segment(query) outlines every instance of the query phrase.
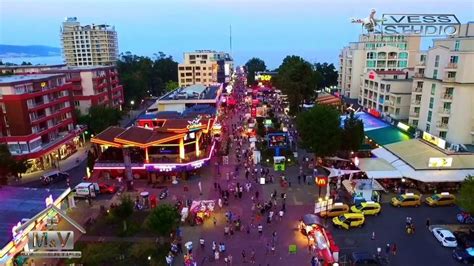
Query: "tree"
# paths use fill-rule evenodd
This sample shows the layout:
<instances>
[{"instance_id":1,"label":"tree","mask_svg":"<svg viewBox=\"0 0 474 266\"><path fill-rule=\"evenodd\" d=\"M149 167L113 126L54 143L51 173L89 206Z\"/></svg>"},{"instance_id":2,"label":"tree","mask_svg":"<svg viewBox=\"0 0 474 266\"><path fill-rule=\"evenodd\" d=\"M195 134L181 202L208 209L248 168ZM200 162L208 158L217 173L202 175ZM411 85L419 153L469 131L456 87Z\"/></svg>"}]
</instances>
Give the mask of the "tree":
<instances>
[{"instance_id":1,"label":"tree","mask_svg":"<svg viewBox=\"0 0 474 266\"><path fill-rule=\"evenodd\" d=\"M298 131L301 136L300 143L301 147L312 152L317 156L329 156L334 154L340 146L341 139L340 116L339 112L334 107L323 105L315 105L312 109L298 114L297 119L297 127Z\"/></svg>"},{"instance_id":2,"label":"tree","mask_svg":"<svg viewBox=\"0 0 474 266\"><path fill-rule=\"evenodd\" d=\"M30 62L26 62L24 61L20 64L23 65L32 65L32 63Z\"/></svg>"},{"instance_id":3,"label":"tree","mask_svg":"<svg viewBox=\"0 0 474 266\"><path fill-rule=\"evenodd\" d=\"M0 176L2 185L7 183L8 174L11 173L11 169L13 164L14 164L14 160L6 144L0 144Z\"/></svg>"},{"instance_id":4,"label":"tree","mask_svg":"<svg viewBox=\"0 0 474 266\"><path fill-rule=\"evenodd\" d=\"M127 231L127 220L133 213L134 204L129 195L123 195L121 198L121 203L117 206L111 209L111 212L114 217L121 220L123 223L123 232Z\"/></svg>"},{"instance_id":5,"label":"tree","mask_svg":"<svg viewBox=\"0 0 474 266\"><path fill-rule=\"evenodd\" d=\"M113 262L117 260L119 256L125 253L123 248L125 248L123 244L111 243L88 243L82 250L82 256L80 262L86 265L109 265Z\"/></svg>"},{"instance_id":6,"label":"tree","mask_svg":"<svg viewBox=\"0 0 474 266\"><path fill-rule=\"evenodd\" d=\"M176 209L172 205L168 204L161 204L152 210L146 221L147 227L151 230L157 233L162 236L166 236L174 230L178 225L180 220L180 216Z\"/></svg>"},{"instance_id":7,"label":"tree","mask_svg":"<svg viewBox=\"0 0 474 266\"><path fill-rule=\"evenodd\" d=\"M298 56L287 56L283 61L283 62L278 69L278 74L272 78L272 83L284 93L287 95L290 107L290 114L295 114L300 112L303 103L308 100L312 101L314 96L318 76L310 63Z\"/></svg>"},{"instance_id":8,"label":"tree","mask_svg":"<svg viewBox=\"0 0 474 266\"><path fill-rule=\"evenodd\" d=\"M179 87L179 83L175 81L171 81L171 80L167 82L165 86L165 93L172 91L178 88Z\"/></svg>"},{"instance_id":9,"label":"tree","mask_svg":"<svg viewBox=\"0 0 474 266\"><path fill-rule=\"evenodd\" d=\"M96 159L94 155L91 151L90 149L87 154L87 166L91 172L94 168L95 162Z\"/></svg>"},{"instance_id":10,"label":"tree","mask_svg":"<svg viewBox=\"0 0 474 266\"><path fill-rule=\"evenodd\" d=\"M364 139L364 125L362 121L354 116L354 112L350 112L349 116L344 120L344 126L342 132L342 136L341 149L348 151L357 151L359 150Z\"/></svg>"},{"instance_id":11,"label":"tree","mask_svg":"<svg viewBox=\"0 0 474 266\"><path fill-rule=\"evenodd\" d=\"M11 164L11 168L12 172L16 174L21 178L23 173L25 173L31 166L31 164L26 160L20 160L16 161L14 160Z\"/></svg>"},{"instance_id":12,"label":"tree","mask_svg":"<svg viewBox=\"0 0 474 266\"><path fill-rule=\"evenodd\" d=\"M247 72L247 83L252 85L255 84L255 73L260 71L264 71L266 70L266 66L264 61L262 59L256 58L254 57L247 61L247 62L245 65Z\"/></svg>"},{"instance_id":13,"label":"tree","mask_svg":"<svg viewBox=\"0 0 474 266\"><path fill-rule=\"evenodd\" d=\"M462 184L459 192L459 196L457 198L457 204L464 210L470 213L470 214L474 214L474 176L468 175Z\"/></svg>"},{"instance_id":14,"label":"tree","mask_svg":"<svg viewBox=\"0 0 474 266\"><path fill-rule=\"evenodd\" d=\"M323 88L332 86L337 85L338 73L335 69L334 65L333 64L329 64L325 62L326 63L317 63L314 65L317 72L320 73L321 78L317 84L317 88L321 89Z\"/></svg>"},{"instance_id":15,"label":"tree","mask_svg":"<svg viewBox=\"0 0 474 266\"><path fill-rule=\"evenodd\" d=\"M117 125L122 117L122 112L118 109L102 105L98 105L96 106L91 106L87 115L80 115L80 112L78 113L79 115L77 119L79 124L87 125L89 131L94 134L98 134L110 126Z\"/></svg>"}]
</instances>

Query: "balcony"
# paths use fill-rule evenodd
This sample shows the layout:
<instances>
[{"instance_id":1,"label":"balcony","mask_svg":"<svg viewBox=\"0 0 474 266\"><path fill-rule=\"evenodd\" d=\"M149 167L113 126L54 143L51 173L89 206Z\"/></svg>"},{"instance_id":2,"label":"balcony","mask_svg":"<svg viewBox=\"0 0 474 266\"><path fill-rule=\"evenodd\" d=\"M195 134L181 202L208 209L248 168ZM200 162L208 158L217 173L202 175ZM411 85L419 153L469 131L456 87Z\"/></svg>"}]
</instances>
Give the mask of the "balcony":
<instances>
[{"instance_id":1,"label":"balcony","mask_svg":"<svg viewBox=\"0 0 474 266\"><path fill-rule=\"evenodd\" d=\"M441 100L446 101L452 101L453 97L453 95L448 93L446 93L441 96Z\"/></svg>"},{"instance_id":2,"label":"balcony","mask_svg":"<svg viewBox=\"0 0 474 266\"><path fill-rule=\"evenodd\" d=\"M36 115L32 115L30 116L31 122L35 122L39 120L41 120L41 119L46 117L46 114L43 114L38 116Z\"/></svg>"},{"instance_id":3,"label":"balcony","mask_svg":"<svg viewBox=\"0 0 474 266\"><path fill-rule=\"evenodd\" d=\"M417 112L411 111L409 116L411 117L418 118L420 114L421 113Z\"/></svg>"},{"instance_id":4,"label":"balcony","mask_svg":"<svg viewBox=\"0 0 474 266\"><path fill-rule=\"evenodd\" d=\"M417 99L411 101L412 106L413 105L420 105L421 104L421 100L415 100Z\"/></svg>"},{"instance_id":5,"label":"balcony","mask_svg":"<svg viewBox=\"0 0 474 266\"><path fill-rule=\"evenodd\" d=\"M416 67L420 68L424 68L426 65L426 63L424 62L418 62L416 65Z\"/></svg>"},{"instance_id":6,"label":"balcony","mask_svg":"<svg viewBox=\"0 0 474 266\"><path fill-rule=\"evenodd\" d=\"M422 93L422 89L424 88L420 87L414 87L412 91L412 92L421 93Z\"/></svg>"},{"instance_id":7,"label":"balcony","mask_svg":"<svg viewBox=\"0 0 474 266\"><path fill-rule=\"evenodd\" d=\"M415 78L423 78L424 77L424 73L422 73L416 72L414 75Z\"/></svg>"},{"instance_id":8,"label":"balcony","mask_svg":"<svg viewBox=\"0 0 474 266\"><path fill-rule=\"evenodd\" d=\"M456 80L456 78L454 77L450 77L447 75L445 75L442 80L444 82L455 82Z\"/></svg>"},{"instance_id":9,"label":"balcony","mask_svg":"<svg viewBox=\"0 0 474 266\"><path fill-rule=\"evenodd\" d=\"M448 123L443 123L442 121L438 121L436 124L437 129L444 131L448 129Z\"/></svg>"},{"instance_id":10,"label":"balcony","mask_svg":"<svg viewBox=\"0 0 474 266\"><path fill-rule=\"evenodd\" d=\"M445 70L456 70L457 68L457 63L449 63L445 68Z\"/></svg>"},{"instance_id":11,"label":"balcony","mask_svg":"<svg viewBox=\"0 0 474 266\"><path fill-rule=\"evenodd\" d=\"M446 108L442 107L441 106L438 110L438 113L441 115L450 115L451 113L451 109Z\"/></svg>"}]
</instances>

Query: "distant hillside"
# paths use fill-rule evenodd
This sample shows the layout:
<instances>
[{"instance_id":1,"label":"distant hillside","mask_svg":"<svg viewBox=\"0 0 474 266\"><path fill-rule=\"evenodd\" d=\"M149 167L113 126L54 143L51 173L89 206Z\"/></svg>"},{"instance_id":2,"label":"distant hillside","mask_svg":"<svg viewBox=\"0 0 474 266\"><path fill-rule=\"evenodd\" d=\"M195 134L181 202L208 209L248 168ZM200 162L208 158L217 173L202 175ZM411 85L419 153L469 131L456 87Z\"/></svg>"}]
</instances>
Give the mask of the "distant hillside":
<instances>
[{"instance_id":1,"label":"distant hillside","mask_svg":"<svg viewBox=\"0 0 474 266\"><path fill-rule=\"evenodd\" d=\"M15 45L6 45L0 44L0 58L5 57L11 58L12 57L38 57L53 56L57 56L61 55L61 48L39 45L29 45L25 46Z\"/></svg>"}]
</instances>

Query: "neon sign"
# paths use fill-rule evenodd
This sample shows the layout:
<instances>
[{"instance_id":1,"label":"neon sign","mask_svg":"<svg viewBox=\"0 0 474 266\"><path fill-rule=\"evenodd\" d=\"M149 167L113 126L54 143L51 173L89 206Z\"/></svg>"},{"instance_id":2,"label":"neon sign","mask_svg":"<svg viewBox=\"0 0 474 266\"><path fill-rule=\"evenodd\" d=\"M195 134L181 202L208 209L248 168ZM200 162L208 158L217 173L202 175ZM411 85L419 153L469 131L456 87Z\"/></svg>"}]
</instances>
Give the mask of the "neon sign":
<instances>
[{"instance_id":1,"label":"neon sign","mask_svg":"<svg viewBox=\"0 0 474 266\"><path fill-rule=\"evenodd\" d=\"M328 181L328 177L324 176L316 176L316 181L315 179L317 186L321 187L326 186Z\"/></svg>"},{"instance_id":2,"label":"neon sign","mask_svg":"<svg viewBox=\"0 0 474 266\"><path fill-rule=\"evenodd\" d=\"M202 127L202 123L200 122L201 118L201 116L199 116L194 119L190 121L188 121L187 129L190 130L197 130L201 128Z\"/></svg>"}]
</instances>

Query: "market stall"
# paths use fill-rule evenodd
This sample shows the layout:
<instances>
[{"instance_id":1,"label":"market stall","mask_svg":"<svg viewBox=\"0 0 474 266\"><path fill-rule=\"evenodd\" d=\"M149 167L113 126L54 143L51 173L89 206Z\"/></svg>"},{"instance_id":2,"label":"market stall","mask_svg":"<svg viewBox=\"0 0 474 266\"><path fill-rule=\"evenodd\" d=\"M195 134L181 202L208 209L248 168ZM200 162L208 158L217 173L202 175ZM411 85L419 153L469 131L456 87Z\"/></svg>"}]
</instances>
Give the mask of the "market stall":
<instances>
[{"instance_id":1,"label":"market stall","mask_svg":"<svg viewBox=\"0 0 474 266\"><path fill-rule=\"evenodd\" d=\"M206 218L209 218L215 207L215 201L213 200L203 200L199 201L193 201L190 208L191 213L192 213L194 218L194 222L197 224L202 224Z\"/></svg>"}]
</instances>

